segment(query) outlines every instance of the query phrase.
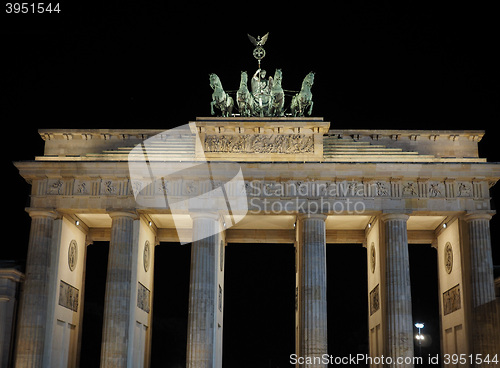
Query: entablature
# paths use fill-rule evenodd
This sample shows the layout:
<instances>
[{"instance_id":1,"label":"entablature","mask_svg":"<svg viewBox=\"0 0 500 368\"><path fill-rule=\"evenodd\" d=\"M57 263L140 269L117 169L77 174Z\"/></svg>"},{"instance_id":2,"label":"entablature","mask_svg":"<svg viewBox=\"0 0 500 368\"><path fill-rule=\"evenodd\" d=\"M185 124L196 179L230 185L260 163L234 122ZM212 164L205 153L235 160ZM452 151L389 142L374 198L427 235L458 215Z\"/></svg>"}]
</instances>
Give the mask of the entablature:
<instances>
[{"instance_id":1,"label":"entablature","mask_svg":"<svg viewBox=\"0 0 500 368\"><path fill-rule=\"evenodd\" d=\"M176 175L175 162L168 175L162 176L161 171L151 170L152 177L131 177L126 163L87 162L78 164L66 162L19 162L15 164L25 179L32 183L31 207L42 207L96 209L127 206L133 208L169 209L165 198L178 202L204 195L223 185L228 195L240 198L244 196L250 210L257 207L265 211L280 207L292 211L307 203L321 203L335 211L339 203L349 204L363 203L364 208L375 211L386 209L443 210L485 210L490 208L490 196L489 189L500 178L500 164L382 164L298 163L210 163L210 177L205 165L193 166L188 172L180 170ZM241 180L233 181L230 172L241 168Z\"/></svg>"}]
</instances>

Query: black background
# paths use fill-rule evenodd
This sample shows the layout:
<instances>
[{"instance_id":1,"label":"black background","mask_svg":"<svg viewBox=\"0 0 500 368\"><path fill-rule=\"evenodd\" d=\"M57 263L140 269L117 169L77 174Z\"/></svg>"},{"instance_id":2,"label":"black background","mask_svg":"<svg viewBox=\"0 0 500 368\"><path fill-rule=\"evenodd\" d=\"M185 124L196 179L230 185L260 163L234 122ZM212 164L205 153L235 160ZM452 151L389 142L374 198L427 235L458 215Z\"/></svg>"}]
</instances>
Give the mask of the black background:
<instances>
[{"instance_id":1,"label":"black background","mask_svg":"<svg viewBox=\"0 0 500 368\"><path fill-rule=\"evenodd\" d=\"M201 116L209 116L211 96L208 73L218 74L226 90L237 90L241 69L253 73L257 67L246 33L256 36L270 32L263 67L270 74L281 67L284 89L297 90L308 71L317 72L313 88L314 116L323 116L332 128L411 129L483 129L487 133L479 145L480 155L490 162L500 162L500 153L495 144L499 114L498 24L494 7L483 3L407 1L348 1L290 4L274 9L267 3L171 3L154 1L105 1L99 2L61 1L59 14L1 14L0 22L2 77L1 87L2 179L5 206L3 212L4 240L0 248L0 259L25 260L30 220L24 209L28 204L29 186L18 174L11 161L30 160L43 153L43 142L36 131L40 128L173 128ZM262 246L236 245L227 247L225 343L224 366L286 366L293 349L293 248L285 246ZM359 246L328 246L329 353L339 356L366 350L366 250ZM152 361L157 365L181 366L185 351L189 246L163 245L157 248ZM439 343L435 251L428 246L410 246L414 318L426 321L435 345ZM98 355L107 248L106 242L89 246L88 265L96 276L87 280L86 321L98 318L84 333L84 359L91 361ZM498 241L498 218L491 221L494 262L500 264ZM494 209L500 197L493 187ZM338 282L346 274L350 282Z\"/></svg>"}]
</instances>

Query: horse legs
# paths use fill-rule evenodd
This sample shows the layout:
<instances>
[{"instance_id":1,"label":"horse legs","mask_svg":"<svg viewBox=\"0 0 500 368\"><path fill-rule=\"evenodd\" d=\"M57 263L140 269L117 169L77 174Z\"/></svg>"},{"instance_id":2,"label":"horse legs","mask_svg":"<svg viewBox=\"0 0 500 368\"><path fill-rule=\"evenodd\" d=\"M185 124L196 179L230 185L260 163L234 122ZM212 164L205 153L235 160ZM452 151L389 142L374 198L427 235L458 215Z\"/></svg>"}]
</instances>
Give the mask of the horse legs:
<instances>
[{"instance_id":1,"label":"horse legs","mask_svg":"<svg viewBox=\"0 0 500 368\"><path fill-rule=\"evenodd\" d=\"M229 117L232 115L232 111L234 106L234 101L232 97L228 96L227 103L226 116Z\"/></svg>"},{"instance_id":2,"label":"horse legs","mask_svg":"<svg viewBox=\"0 0 500 368\"><path fill-rule=\"evenodd\" d=\"M291 110L291 114L294 116L296 116L296 110L297 104L296 97L295 95L292 99L290 108Z\"/></svg>"},{"instance_id":3,"label":"horse legs","mask_svg":"<svg viewBox=\"0 0 500 368\"><path fill-rule=\"evenodd\" d=\"M311 116L313 107L313 102L311 99L310 103L310 107L308 113L309 116Z\"/></svg>"}]
</instances>

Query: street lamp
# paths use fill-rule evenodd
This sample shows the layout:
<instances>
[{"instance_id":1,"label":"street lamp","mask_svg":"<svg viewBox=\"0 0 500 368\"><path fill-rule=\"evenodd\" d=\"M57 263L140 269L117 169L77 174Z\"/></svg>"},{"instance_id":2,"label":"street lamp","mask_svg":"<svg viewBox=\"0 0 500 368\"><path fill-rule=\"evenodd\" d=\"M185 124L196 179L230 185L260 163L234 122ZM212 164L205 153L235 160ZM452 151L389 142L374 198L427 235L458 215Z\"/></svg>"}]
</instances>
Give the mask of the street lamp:
<instances>
[{"instance_id":1,"label":"street lamp","mask_svg":"<svg viewBox=\"0 0 500 368\"><path fill-rule=\"evenodd\" d=\"M421 329L425 328L424 327L424 323L415 323L414 325L418 330L418 334L415 338L418 340L419 350L419 356L422 356L421 349L421 343L423 339L424 341L424 335L421 334Z\"/></svg>"}]
</instances>

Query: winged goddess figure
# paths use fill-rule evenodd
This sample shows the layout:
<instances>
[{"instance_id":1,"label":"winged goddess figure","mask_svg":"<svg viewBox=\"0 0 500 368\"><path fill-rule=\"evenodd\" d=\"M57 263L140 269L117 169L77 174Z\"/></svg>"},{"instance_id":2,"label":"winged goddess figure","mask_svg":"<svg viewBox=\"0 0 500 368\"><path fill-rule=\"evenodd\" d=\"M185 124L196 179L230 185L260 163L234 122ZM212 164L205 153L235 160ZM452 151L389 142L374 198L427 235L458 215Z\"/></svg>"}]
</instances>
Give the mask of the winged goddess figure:
<instances>
[{"instance_id":1,"label":"winged goddess figure","mask_svg":"<svg viewBox=\"0 0 500 368\"><path fill-rule=\"evenodd\" d=\"M247 34L250 41L254 46L256 46L253 52L253 56L258 60L259 70L260 68L260 61L265 57L266 53L263 47L267 40L269 35L269 31L268 33L263 36L264 37L257 36L257 40L252 36L248 34Z\"/></svg>"}]
</instances>

